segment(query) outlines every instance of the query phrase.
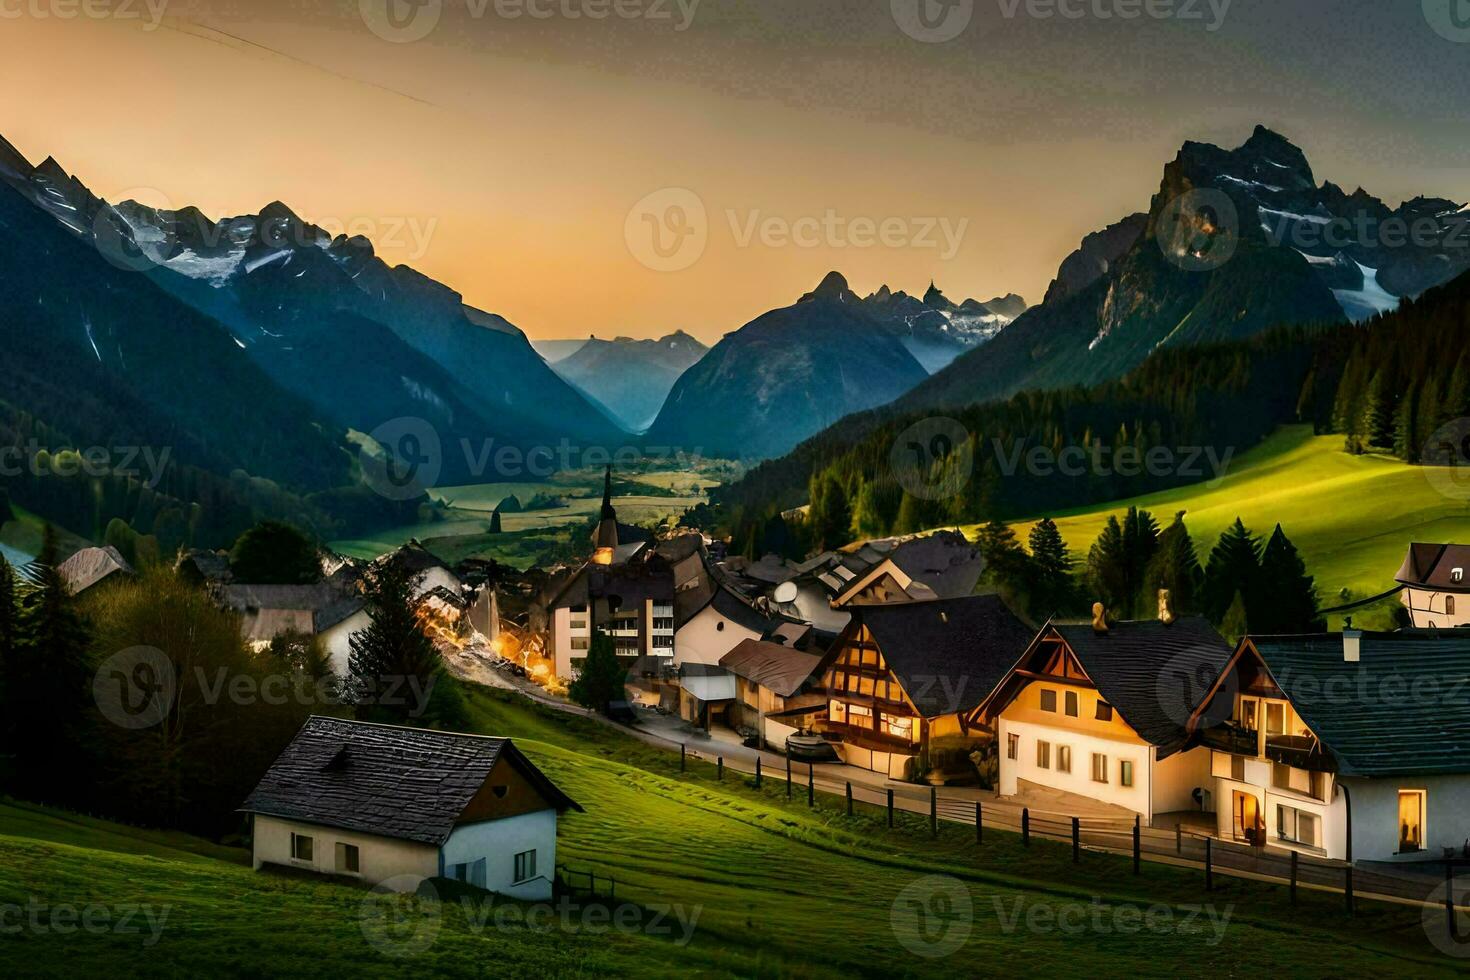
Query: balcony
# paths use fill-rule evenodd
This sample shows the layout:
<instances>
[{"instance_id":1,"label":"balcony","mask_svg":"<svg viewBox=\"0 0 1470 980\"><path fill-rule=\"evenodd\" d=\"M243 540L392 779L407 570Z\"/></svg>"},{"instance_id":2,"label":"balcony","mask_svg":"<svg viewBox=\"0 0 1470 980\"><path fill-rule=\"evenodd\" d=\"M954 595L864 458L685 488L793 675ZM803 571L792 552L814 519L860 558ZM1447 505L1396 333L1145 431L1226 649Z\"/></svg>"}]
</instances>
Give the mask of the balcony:
<instances>
[{"instance_id":1,"label":"balcony","mask_svg":"<svg viewBox=\"0 0 1470 980\"><path fill-rule=\"evenodd\" d=\"M1225 723L1200 731L1201 742L1204 746L1223 752L1255 758L1258 752L1257 732L1232 723Z\"/></svg>"},{"instance_id":2,"label":"balcony","mask_svg":"<svg viewBox=\"0 0 1470 980\"><path fill-rule=\"evenodd\" d=\"M1266 738L1265 756L1272 761L1311 772L1333 772L1336 768L1335 763L1331 756L1323 750L1319 742L1311 736L1271 735Z\"/></svg>"}]
</instances>

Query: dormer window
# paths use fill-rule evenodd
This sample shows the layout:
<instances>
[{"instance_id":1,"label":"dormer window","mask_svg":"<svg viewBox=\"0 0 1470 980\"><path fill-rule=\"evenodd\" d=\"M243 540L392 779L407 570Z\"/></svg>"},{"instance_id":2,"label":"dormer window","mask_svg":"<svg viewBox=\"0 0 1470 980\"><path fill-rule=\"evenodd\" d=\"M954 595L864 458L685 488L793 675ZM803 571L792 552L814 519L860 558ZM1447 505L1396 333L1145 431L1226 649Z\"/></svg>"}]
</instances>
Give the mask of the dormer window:
<instances>
[{"instance_id":1,"label":"dormer window","mask_svg":"<svg viewBox=\"0 0 1470 980\"><path fill-rule=\"evenodd\" d=\"M1457 567L1451 570L1451 581L1456 584L1462 583L1464 574L1464 569L1460 567Z\"/></svg>"}]
</instances>

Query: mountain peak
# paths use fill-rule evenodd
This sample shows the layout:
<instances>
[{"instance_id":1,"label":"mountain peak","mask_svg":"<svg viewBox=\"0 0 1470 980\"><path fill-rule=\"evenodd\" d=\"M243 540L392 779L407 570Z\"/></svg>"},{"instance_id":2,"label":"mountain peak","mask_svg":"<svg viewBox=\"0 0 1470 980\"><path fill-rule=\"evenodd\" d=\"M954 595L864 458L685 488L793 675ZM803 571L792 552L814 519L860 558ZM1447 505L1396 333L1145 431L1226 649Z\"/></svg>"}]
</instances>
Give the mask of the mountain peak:
<instances>
[{"instance_id":1,"label":"mountain peak","mask_svg":"<svg viewBox=\"0 0 1470 980\"><path fill-rule=\"evenodd\" d=\"M836 271L832 271L827 274L813 291L804 295L799 302L807 302L812 300L824 298L842 301L851 294L848 282L842 274Z\"/></svg>"}]
</instances>

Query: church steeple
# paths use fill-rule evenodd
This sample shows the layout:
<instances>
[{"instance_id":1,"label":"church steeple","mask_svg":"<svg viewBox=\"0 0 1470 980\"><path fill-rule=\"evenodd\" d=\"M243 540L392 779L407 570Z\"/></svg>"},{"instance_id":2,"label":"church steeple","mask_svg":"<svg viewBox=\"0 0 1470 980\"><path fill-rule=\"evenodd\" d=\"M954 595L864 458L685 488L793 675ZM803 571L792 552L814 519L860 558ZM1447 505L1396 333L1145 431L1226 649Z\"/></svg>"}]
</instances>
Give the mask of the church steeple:
<instances>
[{"instance_id":1,"label":"church steeple","mask_svg":"<svg viewBox=\"0 0 1470 980\"><path fill-rule=\"evenodd\" d=\"M595 551L593 561L599 564L611 564L616 549L619 543L618 526L615 510L611 501L611 467L608 466L605 476L604 493L600 520L594 538Z\"/></svg>"},{"instance_id":2,"label":"church steeple","mask_svg":"<svg viewBox=\"0 0 1470 980\"><path fill-rule=\"evenodd\" d=\"M606 468L605 479L604 492L601 510L601 518L604 520L615 520L616 516L611 501L611 465Z\"/></svg>"}]
</instances>

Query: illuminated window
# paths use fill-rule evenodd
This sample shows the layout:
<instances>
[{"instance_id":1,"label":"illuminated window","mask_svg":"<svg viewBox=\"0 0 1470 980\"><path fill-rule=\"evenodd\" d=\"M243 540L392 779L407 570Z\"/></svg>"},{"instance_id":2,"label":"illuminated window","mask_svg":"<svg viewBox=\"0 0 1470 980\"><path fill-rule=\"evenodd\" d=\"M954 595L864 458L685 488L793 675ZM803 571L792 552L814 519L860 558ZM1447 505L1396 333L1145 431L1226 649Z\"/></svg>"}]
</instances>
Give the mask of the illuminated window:
<instances>
[{"instance_id":1,"label":"illuminated window","mask_svg":"<svg viewBox=\"0 0 1470 980\"><path fill-rule=\"evenodd\" d=\"M1283 735L1286 731L1285 713L1286 707L1283 703L1266 703L1266 732L1267 736Z\"/></svg>"},{"instance_id":2,"label":"illuminated window","mask_svg":"<svg viewBox=\"0 0 1470 980\"><path fill-rule=\"evenodd\" d=\"M913 718L896 716L884 713L881 717L882 729L886 734L896 737L911 739L913 734Z\"/></svg>"},{"instance_id":3,"label":"illuminated window","mask_svg":"<svg viewBox=\"0 0 1470 980\"><path fill-rule=\"evenodd\" d=\"M1401 790L1398 795L1399 805L1399 853L1405 853L1425 850L1424 839L1424 830L1427 800L1426 790Z\"/></svg>"},{"instance_id":4,"label":"illuminated window","mask_svg":"<svg viewBox=\"0 0 1470 980\"><path fill-rule=\"evenodd\" d=\"M1108 766L1108 759L1106 755L1094 753L1092 756L1092 780L1099 783L1108 783L1109 779Z\"/></svg>"},{"instance_id":5,"label":"illuminated window","mask_svg":"<svg viewBox=\"0 0 1470 980\"><path fill-rule=\"evenodd\" d=\"M1255 731L1257 727L1257 701L1253 699L1240 699L1237 716L1235 720L1238 725L1248 731Z\"/></svg>"},{"instance_id":6,"label":"illuminated window","mask_svg":"<svg viewBox=\"0 0 1470 980\"><path fill-rule=\"evenodd\" d=\"M829 720L834 723L845 724L847 721L847 712L845 703L837 700L831 700L829 703Z\"/></svg>"},{"instance_id":7,"label":"illuminated window","mask_svg":"<svg viewBox=\"0 0 1470 980\"><path fill-rule=\"evenodd\" d=\"M1018 735L1009 733L1007 741L1007 760L1017 760L1020 740Z\"/></svg>"},{"instance_id":8,"label":"illuminated window","mask_svg":"<svg viewBox=\"0 0 1470 980\"><path fill-rule=\"evenodd\" d=\"M862 723L866 725L871 719L873 715L872 708L863 705L851 704L848 707L849 716L854 719L860 719ZM854 724L859 723L854 720Z\"/></svg>"},{"instance_id":9,"label":"illuminated window","mask_svg":"<svg viewBox=\"0 0 1470 980\"><path fill-rule=\"evenodd\" d=\"M1058 746L1057 751L1057 772L1071 774L1071 750L1069 746Z\"/></svg>"},{"instance_id":10,"label":"illuminated window","mask_svg":"<svg viewBox=\"0 0 1470 980\"><path fill-rule=\"evenodd\" d=\"M1050 769L1051 746L1049 742L1037 740L1037 767L1044 769Z\"/></svg>"},{"instance_id":11,"label":"illuminated window","mask_svg":"<svg viewBox=\"0 0 1470 980\"><path fill-rule=\"evenodd\" d=\"M1040 691L1040 706L1041 710L1049 712L1056 712L1057 708L1057 692L1053 690L1044 689Z\"/></svg>"},{"instance_id":12,"label":"illuminated window","mask_svg":"<svg viewBox=\"0 0 1470 980\"><path fill-rule=\"evenodd\" d=\"M1065 714L1070 717L1079 717L1079 698L1077 692L1073 691L1069 691L1065 693Z\"/></svg>"}]
</instances>

